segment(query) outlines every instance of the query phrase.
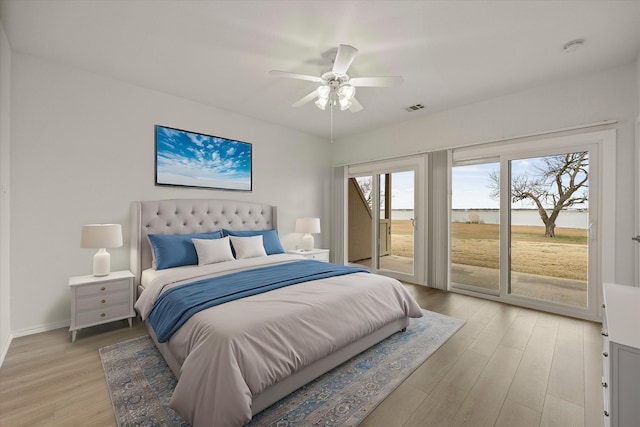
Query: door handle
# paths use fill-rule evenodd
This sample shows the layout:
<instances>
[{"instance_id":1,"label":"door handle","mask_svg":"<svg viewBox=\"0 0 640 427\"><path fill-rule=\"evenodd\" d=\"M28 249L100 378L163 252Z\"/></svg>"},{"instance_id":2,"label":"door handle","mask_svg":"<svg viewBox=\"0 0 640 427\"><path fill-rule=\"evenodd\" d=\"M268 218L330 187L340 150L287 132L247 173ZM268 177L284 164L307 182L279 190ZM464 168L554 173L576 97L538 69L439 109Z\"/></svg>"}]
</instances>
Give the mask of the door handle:
<instances>
[{"instance_id":1,"label":"door handle","mask_svg":"<svg viewBox=\"0 0 640 427\"><path fill-rule=\"evenodd\" d=\"M636 236L631 238L631 239L639 243L640 243L640 235Z\"/></svg>"}]
</instances>

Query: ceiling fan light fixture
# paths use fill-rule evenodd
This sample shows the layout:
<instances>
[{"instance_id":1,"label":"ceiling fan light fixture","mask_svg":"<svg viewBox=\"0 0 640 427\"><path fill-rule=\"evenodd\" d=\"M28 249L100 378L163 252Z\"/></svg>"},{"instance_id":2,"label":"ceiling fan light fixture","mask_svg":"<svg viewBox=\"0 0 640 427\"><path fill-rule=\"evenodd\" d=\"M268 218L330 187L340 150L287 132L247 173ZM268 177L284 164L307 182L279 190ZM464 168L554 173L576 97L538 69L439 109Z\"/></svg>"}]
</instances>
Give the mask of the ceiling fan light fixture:
<instances>
[{"instance_id":1,"label":"ceiling fan light fixture","mask_svg":"<svg viewBox=\"0 0 640 427\"><path fill-rule=\"evenodd\" d=\"M322 85L317 88L319 98L324 99L328 99L331 89L328 85Z\"/></svg>"},{"instance_id":2,"label":"ceiling fan light fixture","mask_svg":"<svg viewBox=\"0 0 640 427\"><path fill-rule=\"evenodd\" d=\"M344 99L350 100L354 98L356 90L355 87L349 84L343 84L338 90L338 95L342 98L346 98Z\"/></svg>"},{"instance_id":3,"label":"ceiling fan light fixture","mask_svg":"<svg viewBox=\"0 0 640 427\"><path fill-rule=\"evenodd\" d=\"M352 103L350 100L343 97L341 97L339 101L341 110L343 111L350 108L352 104Z\"/></svg>"},{"instance_id":4,"label":"ceiling fan light fixture","mask_svg":"<svg viewBox=\"0 0 640 427\"><path fill-rule=\"evenodd\" d=\"M321 97L316 100L315 105L320 109L324 111L328 103L328 97L323 98Z\"/></svg>"},{"instance_id":5,"label":"ceiling fan light fixture","mask_svg":"<svg viewBox=\"0 0 640 427\"><path fill-rule=\"evenodd\" d=\"M397 87L403 83L403 78L399 76L375 77L362 77L350 78L347 73L358 51L354 46L340 44L337 49L330 51L335 54L332 68L319 76L303 74L274 70L270 71L271 75L315 82L318 86L309 93L293 104L292 107L300 107L315 100L315 106L324 111L329 104L331 111L331 123L333 123L333 107L338 107L342 110L350 109L354 113L362 111L363 107L355 96L357 87Z\"/></svg>"}]
</instances>

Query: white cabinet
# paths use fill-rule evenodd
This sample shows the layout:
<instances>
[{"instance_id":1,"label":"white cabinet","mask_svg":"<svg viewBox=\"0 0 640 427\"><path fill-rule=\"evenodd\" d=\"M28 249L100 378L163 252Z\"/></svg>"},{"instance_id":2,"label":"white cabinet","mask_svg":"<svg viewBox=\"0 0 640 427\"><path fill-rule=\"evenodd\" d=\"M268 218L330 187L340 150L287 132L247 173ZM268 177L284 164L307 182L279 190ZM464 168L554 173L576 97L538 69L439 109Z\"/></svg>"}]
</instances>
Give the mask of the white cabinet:
<instances>
[{"instance_id":1,"label":"white cabinet","mask_svg":"<svg viewBox=\"0 0 640 427\"><path fill-rule=\"evenodd\" d=\"M292 254L301 255L308 259L312 259L320 261L329 262L329 258L330 250L328 249L313 249L308 251L302 250L288 250L287 253Z\"/></svg>"},{"instance_id":2,"label":"white cabinet","mask_svg":"<svg viewBox=\"0 0 640 427\"><path fill-rule=\"evenodd\" d=\"M71 277L68 282L71 289L71 324L69 329L72 334L72 342L74 342L79 329L127 318L130 328L132 324L132 318L136 315L134 309L134 275L128 271L117 271L105 276L95 276L91 275Z\"/></svg>"},{"instance_id":3,"label":"white cabinet","mask_svg":"<svg viewBox=\"0 0 640 427\"><path fill-rule=\"evenodd\" d=\"M604 418L605 426L626 427L640 426L640 288L608 283L604 283L603 323L603 376L602 380L604 401Z\"/></svg>"}]
</instances>

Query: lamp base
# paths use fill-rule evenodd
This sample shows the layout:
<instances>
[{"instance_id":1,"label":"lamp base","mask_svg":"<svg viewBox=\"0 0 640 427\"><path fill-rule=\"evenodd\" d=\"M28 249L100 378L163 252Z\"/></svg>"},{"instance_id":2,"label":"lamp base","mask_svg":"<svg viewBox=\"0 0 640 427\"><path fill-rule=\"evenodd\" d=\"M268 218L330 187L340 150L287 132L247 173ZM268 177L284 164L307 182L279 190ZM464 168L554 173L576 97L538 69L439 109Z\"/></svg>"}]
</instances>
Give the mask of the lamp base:
<instances>
[{"instance_id":1,"label":"lamp base","mask_svg":"<svg viewBox=\"0 0 640 427\"><path fill-rule=\"evenodd\" d=\"M105 248L101 248L95 253L93 260L93 272L94 276L107 276L110 272L110 255Z\"/></svg>"},{"instance_id":2,"label":"lamp base","mask_svg":"<svg viewBox=\"0 0 640 427\"><path fill-rule=\"evenodd\" d=\"M306 251L310 251L314 249L314 237L310 234L308 233L304 234L304 235L302 239L302 244L301 248Z\"/></svg>"}]
</instances>

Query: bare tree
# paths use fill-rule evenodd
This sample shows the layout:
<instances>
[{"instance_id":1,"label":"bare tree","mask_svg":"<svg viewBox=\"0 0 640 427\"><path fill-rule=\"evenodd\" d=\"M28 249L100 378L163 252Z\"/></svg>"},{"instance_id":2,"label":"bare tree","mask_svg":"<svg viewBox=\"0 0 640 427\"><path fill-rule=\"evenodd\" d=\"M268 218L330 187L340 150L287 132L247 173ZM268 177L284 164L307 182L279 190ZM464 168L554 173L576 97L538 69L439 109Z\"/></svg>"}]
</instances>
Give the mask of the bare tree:
<instances>
[{"instance_id":1,"label":"bare tree","mask_svg":"<svg viewBox=\"0 0 640 427\"><path fill-rule=\"evenodd\" d=\"M370 177L362 178L357 179L357 181L369 207L372 211L373 207L373 185L371 176ZM382 209L385 198L384 200L384 193L385 195L384 189L380 189L380 205Z\"/></svg>"},{"instance_id":2,"label":"bare tree","mask_svg":"<svg viewBox=\"0 0 640 427\"><path fill-rule=\"evenodd\" d=\"M357 180L357 181L369 207L371 209L373 208L372 203L372 192L373 188L372 184L372 180L369 176L368 178L361 178Z\"/></svg>"},{"instance_id":3,"label":"bare tree","mask_svg":"<svg viewBox=\"0 0 640 427\"><path fill-rule=\"evenodd\" d=\"M588 152L579 152L560 155L542 157L542 165L533 167L534 172L530 175L526 174L511 177L511 196L512 202L524 201L528 199L535 204L539 215L545 226L545 237L556 237L555 233L556 221L562 210L588 201L587 189L588 185ZM499 180L499 173L494 170L489 174L490 182L489 186L491 190L490 196L495 199L499 198L500 191Z\"/></svg>"}]
</instances>

